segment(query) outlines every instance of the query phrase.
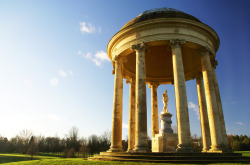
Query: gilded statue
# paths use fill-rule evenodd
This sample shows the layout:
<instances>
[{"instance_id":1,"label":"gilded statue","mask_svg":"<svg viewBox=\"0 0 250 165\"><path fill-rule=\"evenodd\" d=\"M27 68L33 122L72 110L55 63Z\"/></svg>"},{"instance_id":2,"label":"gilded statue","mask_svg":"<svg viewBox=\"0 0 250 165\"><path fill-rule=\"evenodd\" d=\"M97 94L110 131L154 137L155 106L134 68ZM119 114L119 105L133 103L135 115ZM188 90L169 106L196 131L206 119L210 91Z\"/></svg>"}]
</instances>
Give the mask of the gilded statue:
<instances>
[{"instance_id":1,"label":"gilded statue","mask_svg":"<svg viewBox=\"0 0 250 165\"><path fill-rule=\"evenodd\" d=\"M169 98L168 97L167 90L165 90L163 94L163 102L164 106L163 111L164 113L168 113L168 108L167 110L168 102Z\"/></svg>"}]
</instances>

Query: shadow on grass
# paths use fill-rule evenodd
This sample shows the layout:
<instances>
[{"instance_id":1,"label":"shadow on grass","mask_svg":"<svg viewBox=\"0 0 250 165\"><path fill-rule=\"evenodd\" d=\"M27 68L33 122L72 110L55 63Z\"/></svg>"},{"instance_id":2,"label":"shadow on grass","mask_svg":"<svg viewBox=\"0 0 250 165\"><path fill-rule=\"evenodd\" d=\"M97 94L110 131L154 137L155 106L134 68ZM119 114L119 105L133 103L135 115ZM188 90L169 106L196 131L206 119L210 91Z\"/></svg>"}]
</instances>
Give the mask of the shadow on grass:
<instances>
[{"instance_id":1,"label":"shadow on grass","mask_svg":"<svg viewBox=\"0 0 250 165\"><path fill-rule=\"evenodd\" d=\"M15 162L22 161L27 161L32 159L30 157L26 157L14 156L6 156L0 155L0 164L5 163Z\"/></svg>"},{"instance_id":2,"label":"shadow on grass","mask_svg":"<svg viewBox=\"0 0 250 165\"><path fill-rule=\"evenodd\" d=\"M57 155L52 153L45 153L39 152L39 156L45 156L58 157L59 157L60 159L61 155Z\"/></svg>"}]
</instances>

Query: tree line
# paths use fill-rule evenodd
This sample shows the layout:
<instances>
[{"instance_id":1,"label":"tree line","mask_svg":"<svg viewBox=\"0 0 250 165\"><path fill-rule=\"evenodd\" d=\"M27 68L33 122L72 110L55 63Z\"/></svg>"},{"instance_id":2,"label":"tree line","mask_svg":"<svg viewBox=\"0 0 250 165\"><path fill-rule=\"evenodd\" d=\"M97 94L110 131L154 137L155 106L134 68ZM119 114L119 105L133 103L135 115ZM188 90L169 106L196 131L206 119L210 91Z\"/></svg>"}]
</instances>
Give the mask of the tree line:
<instances>
[{"instance_id":1,"label":"tree line","mask_svg":"<svg viewBox=\"0 0 250 165\"><path fill-rule=\"evenodd\" d=\"M250 136L244 135L229 135L227 136L228 142L229 148L230 148L235 151L250 151Z\"/></svg>"},{"instance_id":2,"label":"tree line","mask_svg":"<svg viewBox=\"0 0 250 165\"><path fill-rule=\"evenodd\" d=\"M87 138L79 137L79 133L77 127L72 127L69 132L70 133L63 138L55 137L33 136L32 132L27 130L23 130L20 134L10 139L6 138L7 137L0 136L0 153L26 153L31 155L32 157L38 153L38 151L44 153L50 153L57 154L63 157L85 157L102 152L102 151L106 151L110 148L111 142L111 131L105 131L102 135L98 136L96 135L92 135ZM228 135L228 145L231 150L238 151L250 151L250 137L243 135ZM197 151L202 151L202 141L201 137L197 137L195 134L192 138L192 142L193 148ZM124 151L126 151L128 146L128 139L122 141ZM151 140L149 139L148 143L151 147Z\"/></svg>"},{"instance_id":3,"label":"tree line","mask_svg":"<svg viewBox=\"0 0 250 165\"><path fill-rule=\"evenodd\" d=\"M25 154L26 153L32 155L32 156L38 154L38 152L57 154L63 157L85 157L108 150L110 146L111 139L111 135L110 131L105 131L102 135L98 136L96 135L92 135L87 138L79 137L79 132L76 127L72 127L69 132L70 133L63 138L55 137L33 136L32 132L28 130L24 130L18 135L10 139L6 138L7 137L0 136L0 153L21 153Z\"/></svg>"}]
</instances>

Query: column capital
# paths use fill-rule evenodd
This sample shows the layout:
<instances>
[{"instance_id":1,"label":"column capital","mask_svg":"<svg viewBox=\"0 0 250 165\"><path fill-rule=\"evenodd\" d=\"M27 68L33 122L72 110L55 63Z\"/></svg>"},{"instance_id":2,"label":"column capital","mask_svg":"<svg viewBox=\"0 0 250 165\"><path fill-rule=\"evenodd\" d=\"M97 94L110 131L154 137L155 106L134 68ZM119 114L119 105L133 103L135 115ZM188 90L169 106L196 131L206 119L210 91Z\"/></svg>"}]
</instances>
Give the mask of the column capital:
<instances>
[{"instance_id":1,"label":"column capital","mask_svg":"<svg viewBox=\"0 0 250 165\"><path fill-rule=\"evenodd\" d=\"M156 87L156 88L160 85L159 82L150 82L149 84L149 88Z\"/></svg>"},{"instance_id":2,"label":"column capital","mask_svg":"<svg viewBox=\"0 0 250 165\"><path fill-rule=\"evenodd\" d=\"M126 62L126 57L122 56L119 56L117 55L113 58L112 63L114 63L118 62L119 63Z\"/></svg>"},{"instance_id":3,"label":"column capital","mask_svg":"<svg viewBox=\"0 0 250 165\"><path fill-rule=\"evenodd\" d=\"M218 66L218 61L214 59L215 60L211 60L211 64L214 69L216 69L216 66Z\"/></svg>"},{"instance_id":4,"label":"column capital","mask_svg":"<svg viewBox=\"0 0 250 165\"><path fill-rule=\"evenodd\" d=\"M202 79L203 77L202 72L198 72L196 76L196 79Z\"/></svg>"},{"instance_id":5,"label":"column capital","mask_svg":"<svg viewBox=\"0 0 250 165\"><path fill-rule=\"evenodd\" d=\"M135 84L135 79L134 78L130 78L126 80L126 84L130 83L131 84Z\"/></svg>"},{"instance_id":6,"label":"column capital","mask_svg":"<svg viewBox=\"0 0 250 165\"><path fill-rule=\"evenodd\" d=\"M115 74L116 66L121 66L122 67L123 66L123 62L127 62L124 60L126 60L124 56L118 56L116 55L113 59L112 61L113 65L112 75L113 74Z\"/></svg>"},{"instance_id":7,"label":"column capital","mask_svg":"<svg viewBox=\"0 0 250 165\"><path fill-rule=\"evenodd\" d=\"M143 42L141 43L139 43L131 46L131 49L134 50L139 51L143 50L147 50L147 45Z\"/></svg>"},{"instance_id":8,"label":"column capital","mask_svg":"<svg viewBox=\"0 0 250 165\"><path fill-rule=\"evenodd\" d=\"M185 40L177 39L170 39L170 45L173 49L173 46L175 48L176 47L180 47L181 44L182 46L185 42Z\"/></svg>"},{"instance_id":9,"label":"column capital","mask_svg":"<svg viewBox=\"0 0 250 165\"><path fill-rule=\"evenodd\" d=\"M200 55L211 54L212 54L212 51L207 47L203 47L201 48L196 50L196 53Z\"/></svg>"}]
</instances>

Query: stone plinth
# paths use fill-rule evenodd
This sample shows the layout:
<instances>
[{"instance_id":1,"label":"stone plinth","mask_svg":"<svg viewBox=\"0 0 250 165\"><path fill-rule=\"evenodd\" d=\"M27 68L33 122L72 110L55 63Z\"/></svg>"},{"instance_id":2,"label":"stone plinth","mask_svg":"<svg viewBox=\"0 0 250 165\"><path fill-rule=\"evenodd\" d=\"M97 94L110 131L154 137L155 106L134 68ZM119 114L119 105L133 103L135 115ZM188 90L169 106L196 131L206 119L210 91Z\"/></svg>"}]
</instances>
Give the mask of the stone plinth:
<instances>
[{"instance_id":1,"label":"stone plinth","mask_svg":"<svg viewBox=\"0 0 250 165\"><path fill-rule=\"evenodd\" d=\"M161 128L160 133L155 135L155 136L156 137L152 138L152 152L171 152L176 151L177 146L178 142L178 138L177 134L174 134L171 126L172 122L172 119L171 121L172 114L168 112L162 112L160 116Z\"/></svg>"},{"instance_id":2,"label":"stone plinth","mask_svg":"<svg viewBox=\"0 0 250 165\"><path fill-rule=\"evenodd\" d=\"M178 142L178 138L177 134L171 133L161 133L154 136L156 137L152 139L152 152L171 152L176 151L177 146Z\"/></svg>"}]
</instances>

